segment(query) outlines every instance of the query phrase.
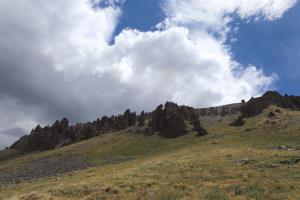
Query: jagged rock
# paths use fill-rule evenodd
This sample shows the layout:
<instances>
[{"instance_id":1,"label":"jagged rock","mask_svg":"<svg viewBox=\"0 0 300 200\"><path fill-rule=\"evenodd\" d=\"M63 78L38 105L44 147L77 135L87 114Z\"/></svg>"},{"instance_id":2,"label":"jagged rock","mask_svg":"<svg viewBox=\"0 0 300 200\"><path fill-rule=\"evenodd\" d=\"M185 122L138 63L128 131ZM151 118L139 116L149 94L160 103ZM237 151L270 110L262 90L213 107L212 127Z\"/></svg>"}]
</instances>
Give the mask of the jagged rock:
<instances>
[{"instance_id":1,"label":"jagged rock","mask_svg":"<svg viewBox=\"0 0 300 200\"><path fill-rule=\"evenodd\" d=\"M159 132L160 136L168 138L175 138L187 134L186 126L184 121L190 121L194 128L194 130L198 132L198 136L206 135L207 134L206 130L202 128L199 119L198 113L191 107L183 106L179 106L172 102L167 102L164 106L160 105L153 111L151 119L149 123L149 127L151 127L154 132Z\"/></svg>"},{"instance_id":2,"label":"jagged rock","mask_svg":"<svg viewBox=\"0 0 300 200\"><path fill-rule=\"evenodd\" d=\"M191 116L191 123L193 126L193 131L196 131L197 132L197 136L203 136L208 134L206 130L202 127L200 123L199 116L197 113L193 112L193 114Z\"/></svg>"},{"instance_id":3,"label":"jagged rock","mask_svg":"<svg viewBox=\"0 0 300 200\"><path fill-rule=\"evenodd\" d=\"M170 138L174 138L179 137L186 134L187 133L186 128L186 126L184 120L184 116L185 115L180 112L180 108L177 104L170 102L166 102L165 106L161 105L159 105L153 113L151 123L149 123L149 127L151 127L155 132L159 132L159 135L163 137Z\"/></svg>"},{"instance_id":4,"label":"jagged rock","mask_svg":"<svg viewBox=\"0 0 300 200\"><path fill-rule=\"evenodd\" d=\"M274 91L268 91L261 97L255 98L251 98L248 102L244 104L241 108L242 117L252 117L261 114L263 110L267 108L271 105L275 105L280 107L283 108L288 108L294 110L300 110L300 97L292 96L285 95L285 96L280 95L278 92Z\"/></svg>"},{"instance_id":5,"label":"jagged rock","mask_svg":"<svg viewBox=\"0 0 300 200\"><path fill-rule=\"evenodd\" d=\"M43 128L39 125L34 129L32 130L30 134L22 137L9 148L14 149L24 153L28 152L48 150L53 149L74 143L83 140L88 139L113 130L120 130L125 129L129 126L134 126L136 123L137 117L135 112L131 112L128 108L123 115L113 116L110 117L104 116L96 121L82 124L77 124L74 126L69 126L69 122L67 118L64 118L60 121L56 121L51 127L47 126Z\"/></svg>"},{"instance_id":6,"label":"jagged rock","mask_svg":"<svg viewBox=\"0 0 300 200\"><path fill-rule=\"evenodd\" d=\"M128 124L128 126L135 126L137 119L136 113L135 112L131 112L130 109L127 109L124 113L124 115L123 115Z\"/></svg>"},{"instance_id":7,"label":"jagged rock","mask_svg":"<svg viewBox=\"0 0 300 200\"><path fill-rule=\"evenodd\" d=\"M29 141L28 137L30 136L27 135L23 136L9 148L14 149L21 151L22 151L24 150L27 145L28 147L28 139Z\"/></svg>"},{"instance_id":8,"label":"jagged rock","mask_svg":"<svg viewBox=\"0 0 300 200\"><path fill-rule=\"evenodd\" d=\"M180 112L184 119L189 121L192 120L192 117L195 112L195 109L191 107L185 106L180 106L179 108L179 112Z\"/></svg>"},{"instance_id":9,"label":"jagged rock","mask_svg":"<svg viewBox=\"0 0 300 200\"><path fill-rule=\"evenodd\" d=\"M60 146L64 144L69 143L71 136L72 133L71 133L68 120L65 118L60 121L56 121L51 127L47 126L43 128L41 128L39 124L35 129L32 130L31 134L27 136L23 136L20 140L13 144L10 148L18 150L22 152L28 152L53 149L57 146Z\"/></svg>"},{"instance_id":10,"label":"jagged rock","mask_svg":"<svg viewBox=\"0 0 300 200\"><path fill-rule=\"evenodd\" d=\"M129 126L129 123L124 116L120 115L116 117L116 130L120 130L125 129Z\"/></svg>"},{"instance_id":11,"label":"jagged rock","mask_svg":"<svg viewBox=\"0 0 300 200\"><path fill-rule=\"evenodd\" d=\"M160 105L153 111L151 119L149 123L149 128L150 126L153 130L154 131L159 131L160 127L164 126L163 125L163 120L164 116L163 116L164 114L163 105Z\"/></svg>"},{"instance_id":12,"label":"jagged rock","mask_svg":"<svg viewBox=\"0 0 300 200\"><path fill-rule=\"evenodd\" d=\"M115 116L111 116L110 118L106 116L103 116L100 121L98 118L96 122L93 123L96 123L96 130L101 133L106 133L112 130L113 130L114 127L116 127Z\"/></svg>"},{"instance_id":13,"label":"jagged rock","mask_svg":"<svg viewBox=\"0 0 300 200\"><path fill-rule=\"evenodd\" d=\"M159 127L159 132L160 136L168 138L174 138L179 137L186 134L187 133L186 128L185 122L184 121L184 117L182 113L180 113L179 108L175 103L167 102L165 105L165 107L162 118L161 125L163 126Z\"/></svg>"},{"instance_id":14,"label":"jagged rock","mask_svg":"<svg viewBox=\"0 0 300 200\"><path fill-rule=\"evenodd\" d=\"M138 118L138 126L141 127L145 126L145 120L146 118L145 113L143 110Z\"/></svg>"},{"instance_id":15,"label":"jagged rock","mask_svg":"<svg viewBox=\"0 0 300 200\"><path fill-rule=\"evenodd\" d=\"M39 125L34 129L32 130L30 134L22 137L10 147L23 153L54 149L97 136L111 131L127 129L128 127L135 126L137 121L139 122L139 127L145 126L145 119L150 117L149 127L140 131L141 132L148 135L153 132L158 132L162 137L173 138L181 136L187 133L186 129L185 120L191 121L196 112L192 107L184 106L179 106L176 104L168 101L165 106L161 105L157 107L157 109L150 114L147 114L143 111L140 116L137 116L135 112L131 112L129 108L121 115L108 117L104 115L100 120L99 117L96 121L70 126L67 118L63 118L61 121L57 121L51 126L42 127ZM194 130L198 132L198 136L207 134L207 132L201 127L199 119L193 122L194 126Z\"/></svg>"}]
</instances>

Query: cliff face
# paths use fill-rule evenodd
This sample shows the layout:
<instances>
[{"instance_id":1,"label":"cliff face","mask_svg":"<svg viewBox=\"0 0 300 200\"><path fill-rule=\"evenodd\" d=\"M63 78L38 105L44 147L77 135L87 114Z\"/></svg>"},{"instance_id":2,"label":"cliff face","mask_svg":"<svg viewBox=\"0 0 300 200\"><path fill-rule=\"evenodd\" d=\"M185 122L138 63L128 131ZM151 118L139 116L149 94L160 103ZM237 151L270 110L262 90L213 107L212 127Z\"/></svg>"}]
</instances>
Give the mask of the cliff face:
<instances>
[{"instance_id":1,"label":"cliff face","mask_svg":"<svg viewBox=\"0 0 300 200\"><path fill-rule=\"evenodd\" d=\"M236 104L231 104L222 106L206 108L197 109L197 110L201 117L202 116L224 116L239 113L242 105L242 103L234 103Z\"/></svg>"}]
</instances>

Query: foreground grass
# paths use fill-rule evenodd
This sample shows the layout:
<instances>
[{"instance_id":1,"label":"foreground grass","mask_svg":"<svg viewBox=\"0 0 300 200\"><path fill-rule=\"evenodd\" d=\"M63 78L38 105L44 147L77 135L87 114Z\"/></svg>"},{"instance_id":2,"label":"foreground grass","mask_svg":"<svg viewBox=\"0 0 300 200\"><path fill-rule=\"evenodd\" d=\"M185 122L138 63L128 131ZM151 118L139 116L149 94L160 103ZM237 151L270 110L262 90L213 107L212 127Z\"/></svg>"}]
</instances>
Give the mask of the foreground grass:
<instances>
[{"instance_id":1,"label":"foreground grass","mask_svg":"<svg viewBox=\"0 0 300 200\"><path fill-rule=\"evenodd\" d=\"M273 149L279 145L287 145L300 147L300 113L283 110L275 124L266 123L268 111L254 119L248 119L245 126L236 128L227 125L229 119L210 121L202 120L210 134L203 137L195 137L195 133L191 133L183 137L171 140L159 138L155 135L147 137L127 132L119 132L106 135L53 151L43 152L25 156L4 162L0 165L0 169L11 167L26 167L26 163L38 158L51 155L62 156L80 156L89 162L95 163L95 167L81 171L69 173L58 177L44 179L31 183L24 183L8 187L0 188L0 199L147 199L213 199L256 199L278 200L283 199L300 199L300 165L284 165L279 162L283 160L300 157L300 151L295 150L287 151ZM239 164L239 160L246 160L248 164Z\"/></svg>"}]
</instances>

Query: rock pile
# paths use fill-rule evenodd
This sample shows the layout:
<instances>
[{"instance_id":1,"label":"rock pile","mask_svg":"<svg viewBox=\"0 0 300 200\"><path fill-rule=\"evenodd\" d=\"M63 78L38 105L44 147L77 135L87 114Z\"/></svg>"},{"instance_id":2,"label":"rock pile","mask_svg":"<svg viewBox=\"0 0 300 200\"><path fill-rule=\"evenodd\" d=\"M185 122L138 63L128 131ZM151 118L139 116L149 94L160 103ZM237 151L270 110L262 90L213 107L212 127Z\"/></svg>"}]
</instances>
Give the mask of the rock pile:
<instances>
[{"instance_id":1,"label":"rock pile","mask_svg":"<svg viewBox=\"0 0 300 200\"><path fill-rule=\"evenodd\" d=\"M3 186L9 185L26 181L33 181L40 178L58 175L61 174L77 170L87 169L85 168L91 167L91 165L83 161L78 157L59 158L59 157L50 156L44 158L38 159L29 164L18 169L13 171L4 170L0 170L0 187Z\"/></svg>"}]
</instances>

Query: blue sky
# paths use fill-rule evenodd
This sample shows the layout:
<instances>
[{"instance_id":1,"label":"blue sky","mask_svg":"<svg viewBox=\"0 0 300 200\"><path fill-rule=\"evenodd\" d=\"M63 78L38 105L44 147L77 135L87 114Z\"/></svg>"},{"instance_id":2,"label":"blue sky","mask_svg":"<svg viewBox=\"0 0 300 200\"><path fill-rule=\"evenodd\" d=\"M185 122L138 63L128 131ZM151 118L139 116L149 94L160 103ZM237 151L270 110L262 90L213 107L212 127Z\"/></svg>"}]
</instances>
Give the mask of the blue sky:
<instances>
[{"instance_id":1,"label":"blue sky","mask_svg":"<svg viewBox=\"0 0 300 200\"><path fill-rule=\"evenodd\" d=\"M294 94L295 95L300 95L300 86L299 88L300 75L300 3L297 3L295 7L291 8L288 12L286 12L282 18L274 21L260 21L248 23L242 22L235 22L240 23L239 32L236 34L237 42L232 44L232 51L236 60L245 64L251 64L262 67L267 74L276 73L279 79L276 84L277 89L282 93Z\"/></svg>"},{"instance_id":2,"label":"blue sky","mask_svg":"<svg viewBox=\"0 0 300 200\"><path fill-rule=\"evenodd\" d=\"M289 94L300 95L300 88L298 85L300 79L300 4L299 1L295 6L285 13L282 18L272 21L266 20L250 21L250 22L239 20L238 19L232 22L233 25L238 23L239 31L235 34L232 35L238 40L234 42L227 41L227 44L231 46L231 50L234 56L234 59L240 63L246 65L251 64L263 69L268 76L274 73L278 76L278 80L275 83L275 89L284 94ZM165 16L161 8L162 1L158 0L127 0L122 7L123 12L114 34L116 36L125 28L130 28L137 29L141 31L151 31L155 25L163 20Z\"/></svg>"},{"instance_id":3,"label":"blue sky","mask_svg":"<svg viewBox=\"0 0 300 200\"><path fill-rule=\"evenodd\" d=\"M159 0L128 0L130 1L126 1L122 7L123 12L117 27L114 34L117 35L124 29L129 27L130 28L137 29L141 31L144 31L153 30L153 27L164 19L164 14L161 8L161 1Z\"/></svg>"}]
</instances>

